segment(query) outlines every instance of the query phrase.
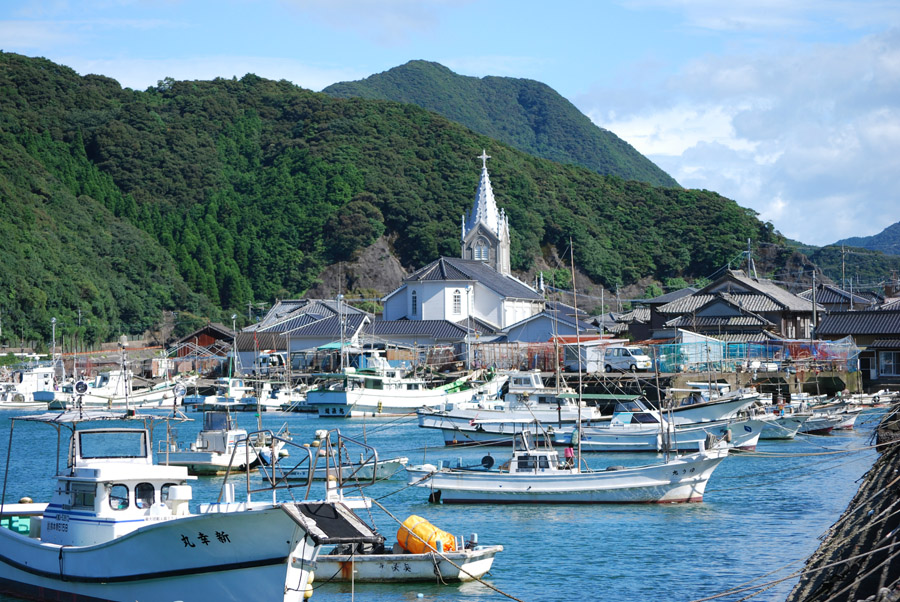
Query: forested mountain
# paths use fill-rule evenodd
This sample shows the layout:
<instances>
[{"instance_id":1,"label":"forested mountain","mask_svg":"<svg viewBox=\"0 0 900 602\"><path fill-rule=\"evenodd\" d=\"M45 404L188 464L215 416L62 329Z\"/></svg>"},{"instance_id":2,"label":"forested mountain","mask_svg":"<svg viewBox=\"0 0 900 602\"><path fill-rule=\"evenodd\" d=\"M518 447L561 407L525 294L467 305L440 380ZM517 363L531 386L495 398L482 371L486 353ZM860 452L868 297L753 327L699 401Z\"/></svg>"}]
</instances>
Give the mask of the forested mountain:
<instances>
[{"instance_id":1,"label":"forested mountain","mask_svg":"<svg viewBox=\"0 0 900 602\"><path fill-rule=\"evenodd\" d=\"M459 75L439 63L416 60L359 81L336 83L324 89L325 93L344 98L355 97L412 103L438 113L471 129L533 155L562 163L574 163L605 175L612 175L662 186L677 187L677 181L613 133L597 126L571 103L547 85L533 80L491 76L480 78Z\"/></svg>"},{"instance_id":2,"label":"forested mountain","mask_svg":"<svg viewBox=\"0 0 900 602\"><path fill-rule=\"evenodd\" d=\"M894 255L900 255L900 222L897 222L876 235L865 237L853 237L838 241L834 244L837 246L843 245L853 247L858 247Z\"/></svg>"},{"instance_id":3,"label":"forested mountain","mask_svg":"<svg viewBox=\"0 0 900 602\"><path fill-rule=\"evenodd\" d=\"M70 337L80 309L88 338L143 331L169 311L219 318L252 302L303 295L328 265L349 259L380 238L409 270L443 255L459 256L460 217L471 205L481 168L477 156L486 147L495 195L510 217L513 269L522 274L555 249L563 253L573 239L577 266L594 281L610 286L632 283L643 277L706 276L741 252L747 240L777 242L782 238L752 212L712 192L658 187L538 158L499 143L415 105L334 97L250 75L239 80L165 81L145 91L133 91L104 76L83 76L47 60L0 52L0 208L3 212L0 272L2 341L39 337L49 340L50 317L59 317Z\"/></svg>"}]
</instances>

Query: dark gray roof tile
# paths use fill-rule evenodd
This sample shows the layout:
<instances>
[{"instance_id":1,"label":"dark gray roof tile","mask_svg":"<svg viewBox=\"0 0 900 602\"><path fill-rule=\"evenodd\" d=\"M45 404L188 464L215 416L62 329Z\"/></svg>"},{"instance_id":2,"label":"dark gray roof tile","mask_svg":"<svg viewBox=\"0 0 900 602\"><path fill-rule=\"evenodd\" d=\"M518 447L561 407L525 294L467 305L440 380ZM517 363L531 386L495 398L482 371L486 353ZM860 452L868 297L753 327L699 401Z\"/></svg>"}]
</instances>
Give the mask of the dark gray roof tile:
<instances>
[{"instance_id":1,"label":"dark gray roof tile","mask_svg":"<svg viewBox=\"0 0 900 602\"><path fill-rule=\"evenodd\" d=\"M538 300L543 299L542 295L515 278L503 275L481 261L442 257L405 278L403 282L440 281L476 281L507 298L532 299Z\"/></svg>"}]
</instances>

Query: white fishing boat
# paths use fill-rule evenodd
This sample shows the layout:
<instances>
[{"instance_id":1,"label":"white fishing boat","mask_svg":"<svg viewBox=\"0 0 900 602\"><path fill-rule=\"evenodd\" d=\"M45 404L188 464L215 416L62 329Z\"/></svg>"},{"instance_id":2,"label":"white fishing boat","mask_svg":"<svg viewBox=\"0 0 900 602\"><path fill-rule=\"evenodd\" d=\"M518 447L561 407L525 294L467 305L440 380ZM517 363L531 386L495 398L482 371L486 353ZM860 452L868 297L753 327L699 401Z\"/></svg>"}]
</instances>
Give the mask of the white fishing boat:
<instances>
[{"instance_id":1,"label":"white fishing boat","mask_svg":"<svg viewBox=\"0 0 900 602\"><path fill-rule=\"evenodd\" d=\"M812 413L801 426L798 432L808 434L827 434L834 430L840 424L844 422L845 418L837 415L824 413Z\"/></svg>"},{"instance_id":2,"label":"white fishing boat","mask_svg":"<svg viewBox=\"0 0 900 602\"><path fill-rule=\"evenodd\" d=\"M407 468L410 485L429 489L431 502L456 503L670 503L702 501L706 485L715 468L728 454L728 449L721 445L695 454L677 457L665 463L634 467L610 467L605 470L582 470L578 461L571 467L560 463L557 452L552 449L532 449L525 436L508 461L494 470L492 456L486 456L483 468L446 468L428 464Z\"/></svg>"},{"instance_id":3,"label":"white fishing boat","mask_svg":"<svg viewBox=\"0 0 900 602\"><path fill-rule=\"evenodd\" d=\"M724 439L726 448L751 451L755 449L761 434L769 419L762 420L748 418L676 425L658 411L649 409L637 398L618 402L610 421L592 425L582 425L581 429L567 428L552 430L553 444L564 445L580 442L582 451L609 452L638 452L643 451L656 453L666 451L694 452L710 447L710 441Z\"/></svg>"},{"instance_id":4,"label":"white fishing boat","mask_svg":"<svg viewBox=\"0 0 900 602\"><path fill-rule=\"evenodd\" d=\"M334 467L317 467L313 473L313 480L326 480L329 474L339 473L341 481L347 482L356 479L363 481L375 481L388 479L407 465L408 457L397 457L383 460L367 460L361 457L359 462L343 462ZM256 468L264 479L284 479L294 481L307 480L308 474L304 471L295 471L285 470L282 466L262 464Z\"/></svg>"},{"instance_id":5,"label":"white fishing boat","mask_svg":"<svg viewBox=\"0 0 900 602\"><path fill-rule=\"evenodd\" d=\"M79 410L15 418L12 423L23 421L51 424L61 436L70 429L69 456L57 473L49 503L0 504L0 516L16 529L0 528L0 592L34 600L172 601L203 602L210 600L270 600L301 602L309 589L310 574L321 545L379 541L375 534L347 508L336 502L277 503L273 493L268 501L253 501L249 489L245 500L233 498L233 484L224 483L219 503L201 503L192 511L192 490L185 467L153 465L149 428L96 427L78 428L78 423L124 419L124 415Z\"/></svg>"},{"instance_id":6,"label":"white fishing boat","mask_svg":"<svg viewBox=\"0 0 900 602\"><path fill-rule=\"evenodd\" d=\"M170 406L175 399L175 387L183 383L168 381L146 387L133 387L134 376L130 370L115 369L99 373L91 380L84 379L62 385L59 391L39 395L39 399L46 402L47 408L53 410L75 409L76 405L76 398L80 397L80 402L84 409L110 409L120 410L128 408L149 408ZM86 388L83 394L75 390L81 382Z\"/></svg>"},{"instance_id":7,"label":"white fishing boat","mask_svg":"<svg viewBox=\"0 0 900 602\"><path fill-rule=\"evenodd\" d=\"M392 547L385 547L385 538L380 535L377 542L349 543L337 545L319 555L317 561L318 573L324 581L372 582L391 583L426 581L441 583L467 581L479 578L490 570L496 554L504 549L501 545L482 546L478 544L478 536L475 532L465 538L454 536L439 529L417 516L410 516L397 531L397 540ZM310 447L315 450L314 460L325 460L323 467L328 475L326 482L326 501L340 502L353 509L371 509L375 505L384 509L380 504L364 496L353 497L344 495L344 486L356 487L361 490L375 482L374 478L345 478L333 459L346 456L348 447L358 446L362 450L361 457L377 461L377 451L366 444L344 436L337 430L328 431L320 430ZM263 477L273 484L289 483L291 477L272 480L272 472ZM293 469L283 469L283 473L305 473L305 465L301 463ZM319 470L318 462L313 462L313 470ZM279 464L284 465L286 460L280 459Z\"/></svg>"},{"instance_id":8,"label":"white fishing boat","mask_svg":"<svg viewBox=\"0 0 900 602\"><path fill-rule=\"evenodd\" d=\"M345 368L341 374L328 375L324 382L308 391L307 404L317 410L319 417L361 417L395 416L414 414L419 407L431 407L468 401L480 396L496 397L508 377L489 370L477 370L444 385L432 386L421 377L409 375L405 368L393 367L380 355L373 355L369 360L370 368L360 370L350 367Z\"/></svg>"},{"instance_id":9,"label":"white fishing boat","mask_svg":"<svg viewBox=\"0 0 900 602\"><path fill-rule=\"evenodd\" d=\"M13 371L10 376L10 380L0 384L0 409L18 409L41 408L45 407L47 396L53 396L56 383L56 369L52 366L37 366L27 369Z\"/></svg>"},{"instance_id":10,"label":"white fishing boat","mask_svg":"<svg viewBox=\"0 0 900 602\"><path fill-rule=\"evenodd\" d=\"M811 414L807 413L803 413L790 406L785 406L781 407L773 407L771 412L767 412L774 418L766 422L759 439L768 440L783 440L794 439L796 435L800 430L804 423L810 418Z\"/></svg>"},{"instance_id":11,"label":"white fishing boat","mask_svg":"<svg viewBox=\"0 0 900 602\"><path fill-rule=\"evenodd\" d=\"M671 411L672 421L676 424L683 424L707 422L731 419L737 417L739 413L748 409L759 401L759 394L754 390L739 390L726 393L719 397L707 398L699 391L694 389L680 390L670 388L669 392L688 391L688 396L678 399L671 399L667 404L667 413Z\"/></svg>"},{"instance_id":12,"label":"white fishing boat","mask_svg":"<svg viewBox=\"0 0 900 602\"><path fill-rule=\"evenodd\" d=\"M259 461L258 450L248 440L248 431L238 427L231 413L226 407L222 410L211 410L203 413L203 425L195 440L187 447L179 447L176 441L169 438L160 442L156 461L165 465L186 467L190 474L197 475L224 474L229 468L240 470L253 466Z\"/></svg>"},{"instance_id":13,"label":"white fishing boat","mask_svg":"<svg viewBox=\"0 0 900 602\"><path fill-rule=\"evenodd\" d=\"M371 583L432 582L464 582L483 577L491 568L496 554L504 550L502 545L478 545L476 536L474 540L470 538L452 551L414 553L406 551L397 542L389 549L381 545L365 545L343 544L321 554L317 557L318 574L329 581Z\"/></svg>"},{"instance_id":14,"label":"white fishing boat","mask_svg":"<svg viewBox=\"0 0 900 602\"><path fill-rule=\"evenodd\" d=\"M232 411L254 411L257 407L257 399L254 387L242 378L232 377L219 377L214 382L215 390L212 395L193 395L185 398L185 406L191 406L200 411L223 409L228 406Z\"/></svg>"},{"instance_id":15,"label":"white fishing boat","mask_svg":"<svg viewBox=\"0 0 900 602\"><path fill-rule=\"evenodd\" d=\"M576 396L561 395L538 402L524 396L504 400L490 399L481 399L470 402L444 405L438 408L421 408L416 411L419 428L440 430L446 446L467 445L509 445L513 438L524 432L530 433L532 441L542 442L551 435L554 428L573 427L579 419L585 422L601 419L601 412L595 407L580 404Z\"/></svg>"}]
</instances>

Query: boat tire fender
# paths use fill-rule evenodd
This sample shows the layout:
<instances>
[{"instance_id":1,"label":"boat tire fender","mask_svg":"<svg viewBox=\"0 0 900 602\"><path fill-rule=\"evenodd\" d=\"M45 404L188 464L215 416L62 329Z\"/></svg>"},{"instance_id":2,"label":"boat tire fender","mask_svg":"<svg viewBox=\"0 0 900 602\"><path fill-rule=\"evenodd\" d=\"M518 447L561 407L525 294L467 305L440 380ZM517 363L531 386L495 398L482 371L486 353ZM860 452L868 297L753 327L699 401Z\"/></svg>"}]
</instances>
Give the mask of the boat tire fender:
<instances>
[{"instance_id":1,"label":"boat tire fender","mask_svg":"<svg viewBox=\"0 0 900 602\"><path fill-rule=\"evenodd\" d=\"M429 494L428 501L430 503L436 504L440 503L441 495L441 490L434 490Z\"/></svg>"}]
</instances>

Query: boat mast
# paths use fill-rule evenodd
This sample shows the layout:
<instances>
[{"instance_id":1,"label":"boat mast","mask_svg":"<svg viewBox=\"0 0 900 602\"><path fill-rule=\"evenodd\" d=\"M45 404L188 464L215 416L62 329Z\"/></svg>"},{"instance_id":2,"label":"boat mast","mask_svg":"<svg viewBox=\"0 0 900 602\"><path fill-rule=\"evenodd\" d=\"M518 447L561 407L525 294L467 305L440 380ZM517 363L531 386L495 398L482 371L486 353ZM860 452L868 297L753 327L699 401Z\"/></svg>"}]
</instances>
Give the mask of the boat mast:
<instances>
[{"instance_id":1,"label":"boat mast","mask_svg":"<svg viewBox=\"0 0 900 602\"><path fill-rule=\"evenodd\" d=\"M574 318L576 335L576 345L578 360L578 403L576 427L578 438L576 456L576 469L580 472L581 462L581 451L582 451L580 434L581 422L582 394L582 373L581 358L580 335L580 328L577 310L577 296L575 280L574 261L574 247L570 236L570 252L572 283L573 297Z\"/></svg>"},{"instance_id":2,"label":"boat mast","mask_svg":"<svg viewBox=\"0 0 900 602\"><path fill-rule=\"evenodd\" d=\"M130 384L128 376L127 357L126 347L127 345L127 335L123 334L120 337L119 343L121 350L122 372L122 376L124 384L125 406L126 414L130 409L130 400L129 396L130 388ZM110 405L112 402L112 397L110 397Z\"/></svg>"}]
</instances>

